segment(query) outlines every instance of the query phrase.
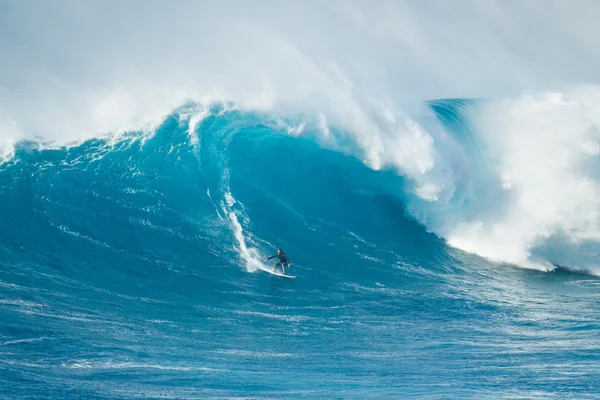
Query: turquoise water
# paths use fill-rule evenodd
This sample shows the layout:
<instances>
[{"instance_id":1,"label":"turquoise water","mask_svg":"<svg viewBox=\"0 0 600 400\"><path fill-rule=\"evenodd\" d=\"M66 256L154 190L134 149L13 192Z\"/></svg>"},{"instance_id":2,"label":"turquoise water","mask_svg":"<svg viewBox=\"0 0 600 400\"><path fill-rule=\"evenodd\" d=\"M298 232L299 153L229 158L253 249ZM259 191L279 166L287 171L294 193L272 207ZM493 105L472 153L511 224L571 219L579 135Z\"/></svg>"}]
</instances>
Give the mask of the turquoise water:
<instances>
[{"instance_id":1,"label":"turquoise water","mask_svg":"<svg viewBox=\"0 0 600 400\"><path fill-rule=\"evenodd\" d=\"M391 170L373 171L352 154L327 149L313 134L290 135L266 116L217 107L193 127L183 110L176 110L151 134L137 131L112 139L94 139L68 147L51 147L32 142L20 142L13 157L0 166L0 261L0 399L233 398L484 398L581 399L599 397L600 279L561 268L547 273L494 263L450 247L411 213L417 207L407 180ZM464 179L473 187L489 181L476 148L448 102L431 106L453 135L473 173ZM291 258L293 279L283 279L267 273L261 260L279 247ZM457 192L452 209L473 201Z\"/></svg>"}]
</instances>

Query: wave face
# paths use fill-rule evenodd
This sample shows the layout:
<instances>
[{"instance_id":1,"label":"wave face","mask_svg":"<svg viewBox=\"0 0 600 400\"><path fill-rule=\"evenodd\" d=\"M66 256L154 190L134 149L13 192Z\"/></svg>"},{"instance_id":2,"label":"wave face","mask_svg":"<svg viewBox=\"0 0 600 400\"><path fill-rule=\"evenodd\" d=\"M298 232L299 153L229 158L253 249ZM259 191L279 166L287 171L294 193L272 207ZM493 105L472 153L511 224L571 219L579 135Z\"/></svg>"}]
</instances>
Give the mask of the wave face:
<instances>
[{"instance_id":1,"label":"wave face","mask_svg":"<svg viewBox=\"0 0 600 400\"><path fill-rule=\"evenodd\" d=\"M11 158L0 166L0 214L4 228L0 232L0 398L313 398L418 397L441 398L592 398L600 392L597 369L599 283L593 275L573 273L561 268L547 274L517 267L524 266L550 270L553 264L593 272L597 248L597 195L596 135L583 108L564 98L532 98L502 104L469 100L442 100L429 103L429 142L414 127L410 141L418 151L399 158L387 158L390 141L377 150L342 129L328 128L318 118L311 122L240 110L227 104L204 107L193 104L175 110L152 133L134 132L62 147L27 141L18 143ZM293 281L268 274L271 264L262 260L281 246L292 261ZM549 138L534 134L538 122L551 126L581 121L568 141L558 133ZM481 121L502 121L502 148L490 141L489 126ZM530 159L540 148L557 151L555 157ZM536 119L535 110L557 116L554 121ZM522 125L534 112L532 125ZM532 220L523 219L538 209Z\"/></svg>"}]
</instances>

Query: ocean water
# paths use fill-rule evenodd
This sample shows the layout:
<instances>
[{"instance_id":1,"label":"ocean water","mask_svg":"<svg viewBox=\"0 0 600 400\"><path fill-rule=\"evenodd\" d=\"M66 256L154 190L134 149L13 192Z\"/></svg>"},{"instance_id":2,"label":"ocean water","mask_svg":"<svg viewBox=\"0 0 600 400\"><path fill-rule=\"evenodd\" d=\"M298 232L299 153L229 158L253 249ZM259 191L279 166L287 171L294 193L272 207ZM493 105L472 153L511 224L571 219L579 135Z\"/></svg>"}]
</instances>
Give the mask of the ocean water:
<instances>
[{"instance_id":1,"label":"ocean water","mask_svg":"<svg viewBox=\"0 0 600 400\"><path fill-rule=\"evenodd\" d=\"M420 180L391 166L373 168L356 137L334 128L268 113L244 111L233 104L188 104L173 111L155 128L60 145L22 140L0 166L0 399L149 399L264 398L591 399L600 397L600 280L596 276L598 247L592 236L578 243L538 231L530 237L515 229L502 239L497 234L522 214L510 214L536 195L535 187L524 196L507 195L507 178L496 173L500 157L511 150L494 148L477 133L473 110L486 106L472 99L429 102L428 123L437 126L436 155L440 169ZM270 275L271 262L262 261L280 247L290 256L293 280ZM495 228L474 234L455 227L474 222ZM575 234L578 219L569 214L570 227L563 235ZM513 188L530 184L512 175ZM529 232L540 224L521 218ZM577 176L594 180L594 168ZM445 182L432 191L432 183Z\"/></svg>"}]
</instances>

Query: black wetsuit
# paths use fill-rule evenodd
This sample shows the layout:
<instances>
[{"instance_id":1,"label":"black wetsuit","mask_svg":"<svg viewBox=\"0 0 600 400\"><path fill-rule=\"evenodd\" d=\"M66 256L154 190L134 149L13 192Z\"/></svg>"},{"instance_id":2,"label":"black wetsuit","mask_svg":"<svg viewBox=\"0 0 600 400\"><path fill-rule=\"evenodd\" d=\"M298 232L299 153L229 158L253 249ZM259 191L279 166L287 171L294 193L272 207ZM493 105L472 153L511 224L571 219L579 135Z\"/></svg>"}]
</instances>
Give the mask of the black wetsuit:
<instances>
[{"instance_id":1,"label":"black wetsuit","mask_svg":"<svg viewBox=\"0 0 600 400\"><path fill-rule=\"evenodd\" d=\"M290 262L287 256L284 252L279 253L281 254L277 254L266 259L269 260L277 257L279 258L279 262L275 265L280 265L282 266L286 264L289 264Z\"/></svg>"}]
</instances>

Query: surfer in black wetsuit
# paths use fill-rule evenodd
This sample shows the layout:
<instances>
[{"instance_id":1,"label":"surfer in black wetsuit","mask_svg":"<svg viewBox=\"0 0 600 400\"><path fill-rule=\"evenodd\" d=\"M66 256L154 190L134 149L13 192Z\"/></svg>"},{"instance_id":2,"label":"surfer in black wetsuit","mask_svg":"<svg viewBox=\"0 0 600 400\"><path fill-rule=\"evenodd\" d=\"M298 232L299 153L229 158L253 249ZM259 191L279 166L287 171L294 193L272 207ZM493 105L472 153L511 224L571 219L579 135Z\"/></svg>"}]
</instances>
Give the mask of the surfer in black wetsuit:
<instances>
[{"instance_id":1,"label":"surfer in black wetsuit","mask_svg":"<svg viewBox=\"0 0 600 400\"><path fill-rule=\"evenodd\" d=\"M265 261L267 261L276 257L280 258L279 259L279 263L278 261L274 266L274 272L276 272L276 270L277 266L281 266L284 276L285 274L285 269L284 265L287 264L288 268L290 267L290 262L286 254L280 249L277 249L277 254L265 259Z\"/></svg>"}]
</instances>

